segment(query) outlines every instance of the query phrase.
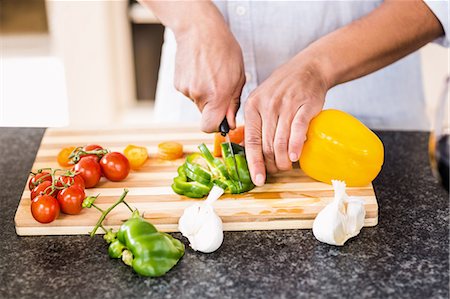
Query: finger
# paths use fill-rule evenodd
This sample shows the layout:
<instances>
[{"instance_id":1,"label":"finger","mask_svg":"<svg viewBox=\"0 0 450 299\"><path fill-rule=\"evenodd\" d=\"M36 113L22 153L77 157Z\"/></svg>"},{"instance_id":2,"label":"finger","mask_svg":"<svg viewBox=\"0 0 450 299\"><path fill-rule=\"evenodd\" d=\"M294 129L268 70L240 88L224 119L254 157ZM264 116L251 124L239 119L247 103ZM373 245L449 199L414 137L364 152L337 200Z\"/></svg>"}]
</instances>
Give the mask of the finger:
<instances>
[{"instance_id":1,"label":"finger","mask_svg":"<svg viewBox=\"0 0 450 299\"><path fill-rule=\"evenodd\" d=\"M304 142L306 139L306 135L309 123L316 113L307 105L302 105L297 111L292 122L289 141L289 156L291 161L294 162L298 161L301 153Z\"/></svg>"},{"instance_id":2,"label":"finger","mask_svg":"<svg viewBox=\"0 0 450 299\"><path fill-rule=\"evenodd\" d=\"M233 96L231 101L226 115L230 129L235 129L236 127L236 115L239 109L240 105L240 99L245 82L245 76L242 72L240 79L236 85L235 89L233 93Z\"/></svg>"},{"instance_id":3,"label":"finger","mask_svg":"<svg viewBox=\"0 0 450 299\"><path fill-rule=\"evenodd\" d=\"M292 163L289 157L288 150L289 140L293 115L286 113L288 114L281 115L278 120L274 141L274 150L276 166L279 170L288 170L292 168Z\"/></svg>"},{"instance_id":4,"label":"finger","mask_svg":"<svg viewBox=\"0 0 450 299\"><path fill-rule=\"evenodd\" d=\"M246 123L245 128L245 146L246 156L248 163L249 169L253 183L258 186L263 186L266 178L265 171L264 160L262 152L262 138L261 117L259 113L256 109L251 103L247 103L245 107L245 119Z\"/></svg>"},{"instance_id":5,"label":"finger","mask_svg":"<svg viewBox=\"0 0 450 299\"><path fill-rule=\"evenodd\" d=\"M278 119L277 114L270 112L266 113L262 120L262 150L263 150L265 166L268 173L276 173L278 170L276 166L274 148L274 141L276 130L276 126Z\"/></svg>"},{"instance_id":6,"label":"finger","mask_svg":"<svg viewBox=\"0 0 450 299\"><path fill-rule=\"evenodd\" d=\"M238 110L240 106L240 100L241 99L237 98L231 101L226 114L227 119L230 129L235 129L236 127L236 115Z\"/></svg>"},{"instance_id":7,"label":"finger","mask_svg":"<svg viewBox=\"0 0 450 299\"><path fill-rule=\"evenodd\" d=\"M218 99L213 102L206 102L201 111L202 113L201 126L201 130L207 133L217 132L219 128L220 124L223 120L226 113L227 106L225 106Z\"/></svg>"}]
</instances>

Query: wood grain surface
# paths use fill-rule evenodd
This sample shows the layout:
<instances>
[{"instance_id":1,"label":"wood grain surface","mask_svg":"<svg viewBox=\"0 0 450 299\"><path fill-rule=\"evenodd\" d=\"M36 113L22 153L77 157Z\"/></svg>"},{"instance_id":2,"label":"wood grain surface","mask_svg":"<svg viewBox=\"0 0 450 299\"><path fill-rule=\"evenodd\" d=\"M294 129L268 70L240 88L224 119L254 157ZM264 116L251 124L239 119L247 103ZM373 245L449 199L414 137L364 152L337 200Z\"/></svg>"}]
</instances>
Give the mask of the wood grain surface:
<instances>
[{"instance_id":1,"label":"wood grain surface","mask_svg":"<svg viewBox=\"0 0 450 299\"><path fill-rule=\"evenodd\" d=\"M79 146L91 143L99 144L114 151L122 151L129 143L147 147L150 157L140 171L131 171L127 179L121 182L111 182L103 178L96 188L86 190L87 195L101 194L95 203L100 207L106 208L116 201L125 188L130 189L126 200L160 230L173 233L178 230L177 223L185 208L201 199L192 199L175 194L170 187L178 166L184 162L184 158L173 161L160 160L156 155L158 142L173 140L184 144L185 155L195 151L200 143L204 142L212 149L213 135L204 134L193 127L166 127L90 130L78 130L48 129L43 138L33 166L32 171L45 167L59 168L56 157L60 149L67 146ZM318 182L306 176L295 164L292 170L269 176L265 185L242 195L225 194L214 204L215 210L222 219L225 230L262 230L311 228L314 218L321 209L333 199L333 190L331 185ZM18 235L52 235L89 234L101 214L96 209L83 209L80 215L60 215L58 219L48 224L39 224L32 216L30 210L30 192L26 185L15 216L16 231ZM365 226L375 226L378 221L378 206L373 187L371 185L364 187L348 188L347 193L352 196L359 196L364 200L366 212ZM131 214L124 205L120 205L109 214L104 223L106 227L118 228Z\"/></svg>"}]
</instances>

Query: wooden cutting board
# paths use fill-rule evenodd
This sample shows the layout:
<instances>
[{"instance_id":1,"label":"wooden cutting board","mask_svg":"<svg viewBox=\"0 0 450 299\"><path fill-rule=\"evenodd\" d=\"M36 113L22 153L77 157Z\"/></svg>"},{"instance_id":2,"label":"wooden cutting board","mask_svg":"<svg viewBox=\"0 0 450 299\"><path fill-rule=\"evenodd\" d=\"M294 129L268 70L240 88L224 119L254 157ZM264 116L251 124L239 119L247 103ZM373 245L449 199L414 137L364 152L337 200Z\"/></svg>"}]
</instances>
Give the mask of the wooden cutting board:
<instances>
[{"instance_id":1,"label":"wooden cutting board","mask_svg":"<svg viewBox=\"0 0 450 299\"><path fill-rule=\"evenodd\" d=\"M87 195L101 194L95 204L105 209L118 199L124 188L129 188L129 193L126 200L143 214L145 218L152 223L160 230L168 232L178 231L177 224L184 209L199 200L176 195L170 187L178 166L184 162L184 158L173 161L160 160L157 156L157 146L159 142L172 140L183 143L185 154L197 151L198 144L204 142L212 149L213 135L204 134L194 127L153 127L155 128L125 129L78 130L48 129L43 138L33 166L32 171L45 167L59 168L55 158L61 148L69 146L79 146L91 143L99 144L114 151L122 151L129 143L148 147L150 158L139 171L132 171L124 182L109 182L104 177L96 188L87 189ZM242 195L224 194L214 205L216 211L224 223L224 230L262 230L310 228L317 213L333 199L333 190L331 185L318 182L306 176L297 166L293 170L269 176L266 184ZM91 231L101 213L94 209L83 209L80 215L60 215L58 219L48 224L41 224L34 220L30 211L30 192L26 184L15 217L16 231L18 235L57 235L86 234ZM372 185L347 189L348 195L359 196L365 201L366 216L365 226L375 226L378 221L378 205ZM108 227L116 228L131 215L125 205L119 205L109 215L104 223Z\"/></svg>"}]
</instances>

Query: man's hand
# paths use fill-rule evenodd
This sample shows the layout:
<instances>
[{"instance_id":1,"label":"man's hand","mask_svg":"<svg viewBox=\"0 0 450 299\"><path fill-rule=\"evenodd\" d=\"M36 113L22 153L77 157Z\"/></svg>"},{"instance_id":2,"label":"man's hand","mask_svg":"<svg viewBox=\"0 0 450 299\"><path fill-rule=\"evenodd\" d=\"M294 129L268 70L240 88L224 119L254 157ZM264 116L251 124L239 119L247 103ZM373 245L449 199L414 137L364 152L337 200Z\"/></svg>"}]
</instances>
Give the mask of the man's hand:
<instances>
[{"instance_id":1,"label":"man's hand","mask_svg":"<svg viewBox=\"0 0 450 299\"><path fill-rule=\"evenodd\" d=\"M169 27L174 32L177 42L176 65L174 87L194 102L202 113L201 129L206 132L216 132L225 115L231 129L235 129L235 116L239 107L241 93L245 80L242 52L239 45L229 29L223 17L212 1L162 1L140 0L141 3L149 7L165 26Z\"/></svg>"},{"instance_id":2,"label":"man's hand","mask_svg":"<svg viewBox=\"0 0 450 299\"><path fill-rule=\"evenodd\" d=\"M219 24L211 26L205 26L201 28L192 28L177 37L177 46L175 76L175 85L176 89L192 100L198 107L202 114L201 129L206 132L216 132L225 115L232 130L236 127L235 117L240 105L240 98L245 79L242 52L237 42L227 27Z\"/></svg>"},{"instance_id":3,"label":"man's hand","mask_svg":"<svg viewBox=\"0 0 450 299\"><path fill-rule=\"evenodd\" d=\"M306 57L296 56L290 61L280 67L249 96L245 106L245 145L249 168L253 182L259 186L264 185L266 172L273 173L279 170L287 170L291 168L293 162L297 161L301 152L310 120L321 111L326 93L328 89L327 84L320 72L312 60L308 61Z\"/></svg>"},{"instance_id":4,"label":"man's hand","mask_svg":"<svg viewBox=\"0 0 450 299\"><path fill-rule=\"evenodd\" d=\"M310 121L322 108L327 90L337 85L363 76L379 69L403 57L445 33L436 17L425 3L419 0L412 1L390 0L385 2L368 15L317 40L276 71L251 94L245 108L245 143L248 162L253 182L259 186L264 184L266 172L289 169L292 161L296 161L300 155L308 126Z\"/></svg>"}]
</instances>

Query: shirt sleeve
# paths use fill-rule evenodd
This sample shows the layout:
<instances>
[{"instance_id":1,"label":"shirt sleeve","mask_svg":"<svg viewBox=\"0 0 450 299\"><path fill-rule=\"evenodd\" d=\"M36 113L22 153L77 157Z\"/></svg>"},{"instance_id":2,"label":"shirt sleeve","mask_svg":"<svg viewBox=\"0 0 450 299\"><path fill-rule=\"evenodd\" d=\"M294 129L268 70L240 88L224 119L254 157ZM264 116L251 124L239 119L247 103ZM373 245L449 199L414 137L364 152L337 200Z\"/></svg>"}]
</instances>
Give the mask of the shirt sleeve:
<instances>
[{"instance_id":1,"label":"shirt sleeve","mask_svg":"<svg viewBox=\"0 0 450 299\"><path fill-rule=\"evenodd\" d=\"M444 36L441 37L435 40L434 42L446 47L450 47L450 39L449 16L449 1L445 0L424 0L424 1L440 22L444 30Z\"/></svg>"}]
</instances>

